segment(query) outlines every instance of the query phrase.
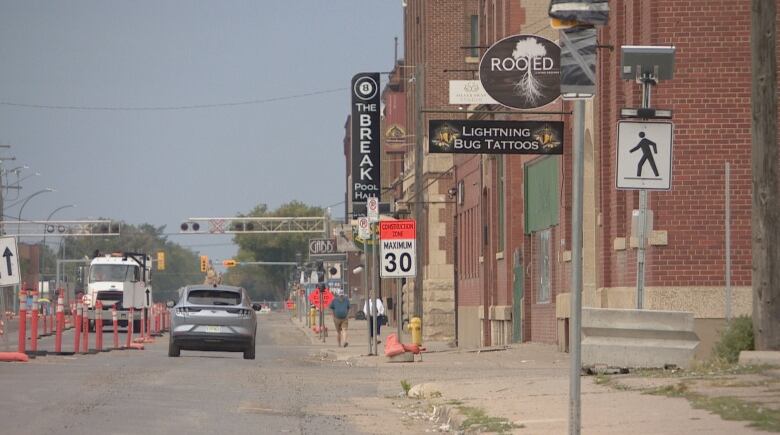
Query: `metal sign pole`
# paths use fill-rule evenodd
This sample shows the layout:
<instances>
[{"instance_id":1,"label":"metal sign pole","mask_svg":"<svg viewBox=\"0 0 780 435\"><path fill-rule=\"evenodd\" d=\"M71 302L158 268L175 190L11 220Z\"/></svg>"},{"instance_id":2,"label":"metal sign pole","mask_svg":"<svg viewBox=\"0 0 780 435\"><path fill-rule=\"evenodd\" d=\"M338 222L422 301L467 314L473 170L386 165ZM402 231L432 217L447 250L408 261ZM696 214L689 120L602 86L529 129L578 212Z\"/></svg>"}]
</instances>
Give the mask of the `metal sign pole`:
<instances>
[{"instance_id":1,"label":"metal sign pole","mask_svg":"<svg viewBox=\"0 0 780 435\"><path fill-rule=\"evenodd\" d=\"M574 138L573 150L572 201L572 281L570 307L570 373L569 416L569 435L580 435L581 420L581 320L582 302L581 298L582 286L582 238L583 204L584 145L584 122L585 100L577 100L574 104L574 126L573 130Z\"/></svg>"},{"instance_id":2,"label":"metal sign pole","mask_svg":"<svg viewBox=\"0 0 780 435\"><path fill-rule=\"evenodd\" d=\"M401 300L402 294L402 278L398 278L396 282L397 282L397 287L395 308L397 316L396 323L397 321L397 336L400 343L402 341L401 337L402 331L402 304Z\"/></svg>"},{"instance_id":3,"label":"metal sign pole","mask_svg":"<svg viewBox=\"0 0 780 435\"><path fill-rule=\"evenodd\" d=\"M372 343L374 352L374 355L378 355L377 340L378 342L378 314L377 293L379 281L379 274L378 265L379 267L377 244L379 243L374 243L372 247L372 256L375 256L372 262L372 266L374 269L372 272L372 280L371 301L373 304L373 313L372 319L373 333ZM375 232L376 228L376 224L372 224L372 232L371 239L375 242L377 238Z\"/></svg>"},{"instance_id":4,"label":"metal sign pole","mask_svg":"<svg viewBox=\"0 0 780 435\"><path fill-rule=\"evenodd\" d=\"M368 322L370 322L370 307L369 303L370 297L369 281L370 259L369 250L370 237L364 240L364 272L365 306L365 317L367 324L367 330L366 328L368 343L368 355L373 355L372 339L369 327L368 326Z\"/></svg>"},{"instance_id":5,"label":"metal sign pole","mask_svg":"<svg viewBox=\"0 0 780 435\"><path fill-rule=\"evenodd\" d=\"M637 263L637 296L636 305L637 309L643 309L645 278L645 258L646 254L645 250L647 234L647 214L648 198L649 192L642 188L639 192L639 220ZM650 101L652 81L650 77L642 77L642 108L650 108Z\"/></svg>"},{"instance_id":6,"label":"metal sign pole","mask_svg":"<svg viewBox=\"0 0 780 435\"><path fill-rule=\"evenodd\" d=\"M730 230L731 218L730 189L730 162L726 162L725 165L725 250L726 248L725 257L725 273L726 287L725 304L725 317L728 323L731 319L732 314L731 311L732 298L731 277L731 234Z\"/></svg>"},{"instance_id":7,"label":"metal sign pole","mask_svg":"<svg viewBox=\"0 0 780 435\"><path fill-rule=\"evenodd\" d=\"M320 333L321 341L325 343L324 320L324 289L320 287L320 296L319 303L320 311L319 315L320 323Z\"/></svg>"}]
</instances>

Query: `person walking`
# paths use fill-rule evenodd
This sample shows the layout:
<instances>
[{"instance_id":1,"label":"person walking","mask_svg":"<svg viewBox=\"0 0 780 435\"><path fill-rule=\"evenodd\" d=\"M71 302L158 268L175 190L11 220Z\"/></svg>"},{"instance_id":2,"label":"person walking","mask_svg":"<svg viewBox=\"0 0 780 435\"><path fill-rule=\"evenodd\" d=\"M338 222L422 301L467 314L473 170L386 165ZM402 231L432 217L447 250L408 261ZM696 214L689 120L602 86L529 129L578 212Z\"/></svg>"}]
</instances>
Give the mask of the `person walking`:
<instances>
[{"instance_id":1,"label":"person walking","mask_svg":"<svg viewBox=\"0 0 780 435\"><path fill-rule=\"evenodd\" d=\"M364 308L364 313L366 313L369 324L369 332L371 337L375 336L374 335L373 327L374 321L374 317L384 316L385 312L385 309L381 299L376 297L376 304L372 303L370 299L365 301ZM381 323L377 317L377 329L376 334L378 338L381 334ZM377 343L381 343L381 341L377 339Z\"/></svg>"},{"instance_id":2,"label":"person walking","mask_svg":"<svg viewBox=\"0 0 780 435\"><path fill-rule=\"evenodd\" d=\"M344 295L344 291L342 289L335 298L330 303L329 307L332 311L337 337L339 347L346 347L348 346L347 337L348 319L349 305L350 307L349 299Z\"/></svg>"}]
</instances>

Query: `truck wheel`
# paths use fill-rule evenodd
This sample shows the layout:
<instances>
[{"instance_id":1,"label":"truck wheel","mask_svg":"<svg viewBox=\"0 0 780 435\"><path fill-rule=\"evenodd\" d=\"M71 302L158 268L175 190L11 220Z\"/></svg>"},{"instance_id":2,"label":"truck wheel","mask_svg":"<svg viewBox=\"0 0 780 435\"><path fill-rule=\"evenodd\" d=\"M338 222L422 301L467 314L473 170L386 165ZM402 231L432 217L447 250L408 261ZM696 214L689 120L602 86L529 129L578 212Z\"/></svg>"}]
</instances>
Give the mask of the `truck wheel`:
<instances>
[{"instance_id":1,"label":"truck wheel","mask_svg":"<svg viewBox=\"0 0 780 435\"><path fill-rule=\"evenodd\" d=\"M255 341L253 338L253 340L249 346L245 349L243 353L243 357L244 359L253 360L255 359Z\"/></svg>"},{"instance_id":2,"label":"truck wheel","mask_svg":"<svg viewBox=\"0 0 780 435\"><path fill-rule=\"evenodd\" d=\"M169 357L179 357L180 355L181 350L179 346L175 345L173 340L172 337L169 341L169 345L168 354Z\"/></svg>"}]
</instances>

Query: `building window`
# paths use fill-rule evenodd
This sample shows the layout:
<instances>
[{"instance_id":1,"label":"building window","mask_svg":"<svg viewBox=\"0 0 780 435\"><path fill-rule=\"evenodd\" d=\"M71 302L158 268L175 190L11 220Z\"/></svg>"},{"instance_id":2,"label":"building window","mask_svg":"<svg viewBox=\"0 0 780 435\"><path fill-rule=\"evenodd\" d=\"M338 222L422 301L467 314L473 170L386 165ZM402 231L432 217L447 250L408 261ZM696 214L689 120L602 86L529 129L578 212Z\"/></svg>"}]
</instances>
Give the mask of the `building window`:
<instances>
[{"instance_id":1,"label":"building window","mask_svg":"<svg viewBox=\"0 0 780 435\"><path fill-rule=\"evenodd\" d=\"M537 269L539 273L537 295L537 303L549 303L551 299L551 263L550 259L551 245L551 229L547 228L536 233L537 251Z\"/></svg>"},{"instance_id":2,"label":"building window","mask_svg":"<svg viewBox=\"0 0 780 435\"><path fill-rule=\"evenodd\" d=\"M479 19L478 15L470 15L470 45L471 47L469 51L471 57L479 57L479 51L477 47L479 44Z\"/></svg>"}]
</instances>

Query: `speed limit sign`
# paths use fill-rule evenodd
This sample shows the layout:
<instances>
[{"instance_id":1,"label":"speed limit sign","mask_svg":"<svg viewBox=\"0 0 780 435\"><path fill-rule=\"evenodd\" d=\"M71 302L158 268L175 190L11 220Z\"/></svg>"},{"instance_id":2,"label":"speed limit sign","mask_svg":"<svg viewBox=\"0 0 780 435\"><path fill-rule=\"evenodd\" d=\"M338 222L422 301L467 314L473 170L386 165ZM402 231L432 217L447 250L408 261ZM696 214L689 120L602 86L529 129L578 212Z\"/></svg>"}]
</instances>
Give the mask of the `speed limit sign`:
<instances>
[{"instance_id":1,"label":"speed limit sign","mask_svg":"<svg viewBox=\"0 0 780 435\"><path fill-rule=\"evenodd\" d=\"M380 221L379 226L381 245L381 264L380 277L385 278L413 277L416 276L416 222L413 220L389 220L387 221Z\"/></svg>"}]
</instances>

